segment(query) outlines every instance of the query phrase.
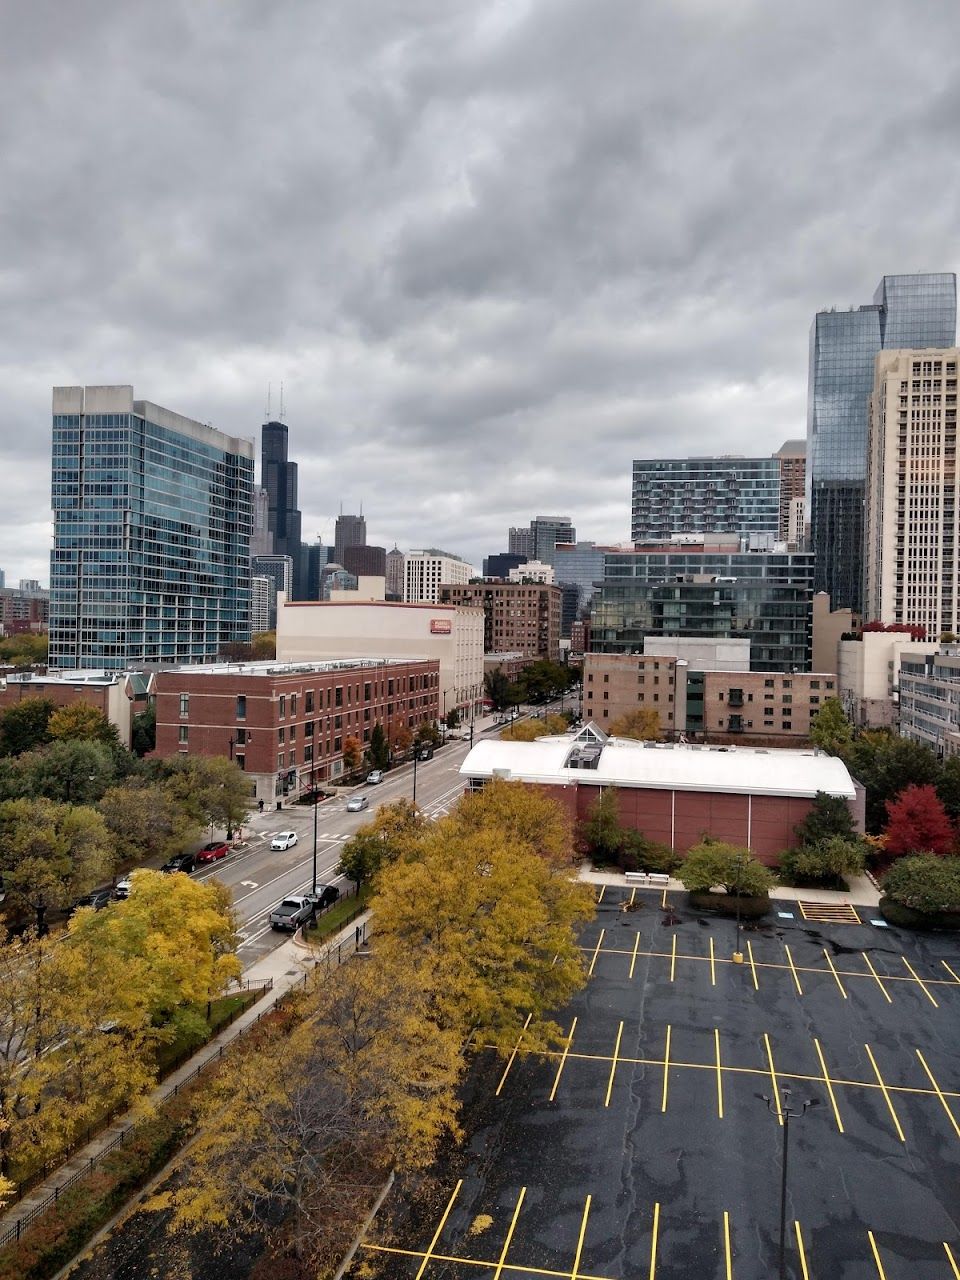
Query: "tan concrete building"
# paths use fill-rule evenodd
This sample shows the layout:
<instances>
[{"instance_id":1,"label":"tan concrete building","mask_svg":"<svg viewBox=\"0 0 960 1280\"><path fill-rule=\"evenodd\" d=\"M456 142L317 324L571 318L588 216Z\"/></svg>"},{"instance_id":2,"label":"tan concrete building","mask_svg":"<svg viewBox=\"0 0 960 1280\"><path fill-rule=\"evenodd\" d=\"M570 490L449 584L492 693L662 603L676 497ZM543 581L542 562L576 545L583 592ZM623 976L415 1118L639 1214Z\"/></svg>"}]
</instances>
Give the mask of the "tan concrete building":
<instances>
[{"instance_id":1,"label":"tan concrete building","mask_svg":"<svg viewBox=\"0 0 960 1280\"><path fill-rule=\"evenodd\" d=\"M775 455L779 464L780 491L778 539L797 546L802 542L803 503L805 488L806 458L806 439L786 441ZM800 523L800 538L796 536L798 518ZM799 501L799 515L796 505Z\"/></svg>"},{"instance_id":2,"label":"tan concrete building","mask_svg":"<svg viewBox=\"0 0 960 1280\"><path fill-rule=\"evenodd\" d=\"M670 740L686 729L686 664L678 665L677 658L665 656L586 653L583 662L583 717L608 733L611 724L624 715L639 709L654 709L659 717L662 737Z\"/></svg>"},{"instance_id":3,"label":"tan concrete building","mask_svg":"<svg viewBox=\"0 0 960 1280\"><path fill-rule=\"evenodd\" d=\"M545 659L559 662L562 592L558 586L546 584L520 584L480 581L462 585L448 584L440 587L440 600L445 603L482 609L484 618L484 652L520 652L530 659Z\"/></svg>"},{"instance_id":4,"label":"tan concrete building","mask_svg":"<svg viewBox=\"0 0 960 1280\"><path fill-rule=\"evenodd\" d=\"M956 634L960 628L960 585L958 581L960 538L960 504L957 493L957 372L960 349L955 348L883 351L876 358L874 384L869 407L868 463L865 496L865 532L864 607L865 619L924 627L927 639L937 640L944 633Z\"/></svg>"},{"instance_id":5,"label":"tan concrete building","mask_svg":"<svg viewBox=\"0 0 960 1280\"><path fill-rule=\"evenodd\" d=\"M823 671L839 671L839 646L844 637L859 631L859 618L851 609L831 610L830 595L825 592L818 592L812 598L812 637L811 644L813 669Z\"/></svg>"},{"instance_id":6,"label":"tan concrete building","mask_svg":"<svg viewBox=\"0 0 960 1280\"><path fill-rule=\"evenodd\" d=\"M901 659L922 660L938 650L937 640L914 641L902 633L878 632L864 632L860 638L844 640L839 645L838 677L841 701L848 716L855 725L862 728L895 728L898 720L898 701Z\"/></svg>"},{"instance_id":7,"label":"tan concrete building","mask_svg":"<svg viewBox=\"0 0 960 1280\"><path fill-rule=\"evenodd\" d=\"M441 584L466 584L475 574L474 568L459 557L438 549L431 548L424 550L413 550L407 553L404 560L404 601L410 603L424 602L433 603L439 602Z\"/></svg>"},{"instance_id":8,"label":"tan concrete building","mask_svg":"<svg viewBox=\"0 0 960 1280\"><path fill-rule=\"evenodd\" d=\"M708 741L763 738L769 745L793 745L808 740L811 722L826 699L838 697L838 676L833 673L704 672L703 677L703 734Z\"/></svg>"},{"instance_id":9,"label":"tan concrete building","mask_svg":"<svg viewBox=\"0 0 960 1280\"><path fill-rule=\"evenodd\" d=\"M346 592L337 601L293 602L279 598L277 625L277 662L326 661L349 658L436 659L440 665L440 704L443 717L456 707L462 718L480 712L483 698L484 616L479 608L357 599L358 593Z\"/></svg>"}]
</instances>

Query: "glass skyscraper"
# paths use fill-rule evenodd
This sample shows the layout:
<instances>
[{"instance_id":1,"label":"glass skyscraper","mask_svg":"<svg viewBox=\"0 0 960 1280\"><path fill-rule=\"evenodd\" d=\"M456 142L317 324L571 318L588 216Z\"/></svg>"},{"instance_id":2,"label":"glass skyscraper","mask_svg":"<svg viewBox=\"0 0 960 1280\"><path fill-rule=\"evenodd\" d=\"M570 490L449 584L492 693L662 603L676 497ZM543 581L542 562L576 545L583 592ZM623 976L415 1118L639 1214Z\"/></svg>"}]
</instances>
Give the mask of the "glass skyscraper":
<instances>
[{"instance_id":1,"label":"glass skyscraper","mask_svg":"<svg viewBox=\"0 0 960 1280\"><path fill-rule=\"evenodd\" d=\"M147 401L134 401L132 386L53 388L53 484L54 544L51 560L50 667L119 669L148 664L197 662L215 657L226 643L250 640L250 543L254 446Z\"/></svg>"},{"instance_id":2,"label":"glass skyscraper","mask_svg":"<svg viewBox=\"0 0 960 1280\"><path fill-rule=\"evenodd\" d=\"M631 536L634 542L669 540L671 534L703 533L770 534L775 540L780 528L780 463L777 457L746 458L735 456L677 459L646 459L633 461Z\"/></svg>"},{"instance_id":3,"label":"glass skyscraper","mask_svg":"<svg viewBox=\"0 0 960 1280\"><path fill-rule=\"evenodd\" d=\"M815 590L830 592L832 607L862 611L864 500L868 445L868 402L872 390L876 355L883 349L953 347L956 333L956 276L951 273L883 276L872 303L853 310L817 312L810 333L806 491L806 507L815 562Z\"/></svg>"},{"instance_id":4,"label":"glass skyscraper","mask_svg":"<svg viewBox=\"0 0 960 1280\"><path fill-rule=\"evenodd\" d=\"M304 556L302 542L302 521L298 503L298 464L288 461L288 426L280 421L272 420L261 425L261 484L268 494L268 527L272 540L272 553L281 556L290 556L293 566L293 581L291 587L291 599L304 598Z\"/></svg>"}]
</instances>

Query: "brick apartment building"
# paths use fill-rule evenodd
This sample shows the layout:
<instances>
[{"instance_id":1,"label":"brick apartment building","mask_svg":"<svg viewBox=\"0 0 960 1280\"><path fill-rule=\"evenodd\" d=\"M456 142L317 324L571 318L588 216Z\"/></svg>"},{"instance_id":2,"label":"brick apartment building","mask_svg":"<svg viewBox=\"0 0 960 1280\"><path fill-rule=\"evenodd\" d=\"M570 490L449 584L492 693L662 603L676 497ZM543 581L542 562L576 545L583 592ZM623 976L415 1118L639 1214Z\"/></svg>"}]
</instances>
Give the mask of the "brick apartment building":
<instances>
[{"instance_id":1,"label":"brick apartment building","mask_svg":"<svg viewBox=\"0 0 960 1280\"><path fill-rule=\"evenodd\" d=\"M517 652L532 660L537 659L559 660L562 592L558 586L548 584L496 582L483 581L463 584L446 584L439 587L439 602L455 605L481 607L484 612L484 652L489 653Z\"/></svg>"},{"instance_id":2,"label":"brick apartment building","mask_svg":"<svg viewBox=\"0 0 960 1280\"><path fill-rule=\"evenodd\" d=\"M41 675L18 673L0 677L0 713L28 698L43 698L60 708L81 702L92 706L103 714L116 728L122 745L130 747L133 715L146 709L152 689L152 676L111 671L101 672L86 670Z\"/></svg>"},{"instance_id":3,"label":"brick apartment building","mask_svg":"<svg viewBox=\"0 0 960 1280\"><path fill-rule=\"evenodd\" d=\"M379 723L390 741L400 725L412 730L423 721L435 723L439 716L439 661L431 660L354 659L322 662L284 663L206 664L156 673L157 756L170 756L179 753L232 758L250 777L252 797L271 806L341 776L343 769L343 746L352 736L364 747Z\"/></svg>"}]
</instances>

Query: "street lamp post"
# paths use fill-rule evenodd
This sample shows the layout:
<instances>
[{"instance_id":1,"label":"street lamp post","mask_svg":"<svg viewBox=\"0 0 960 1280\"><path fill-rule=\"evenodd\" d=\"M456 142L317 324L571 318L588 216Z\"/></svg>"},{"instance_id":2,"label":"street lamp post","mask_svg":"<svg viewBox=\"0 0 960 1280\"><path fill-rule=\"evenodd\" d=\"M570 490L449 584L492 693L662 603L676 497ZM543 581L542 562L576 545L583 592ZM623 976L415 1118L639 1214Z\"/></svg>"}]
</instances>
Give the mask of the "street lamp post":
<instances>
[{"instance_id":1,"label":"street lamp post","mask_svg":"<svg viewBox=\"0 0 960 1280\"><path fill-rule=\"evenodd\" d=\"M316 767L314 766L311 776L313 795L313 842L312 865L312 891L315 895L317 888L317 857L318 835L318 802L316 784Z\"/></svg>"},{"instance_id":2,"label":"street lamp post","mask_svg":"<svg viewBox=\"0 0 960 1280\"><path fill-rule=\"evenodd\" d=\"M415 747L413 759L413 786L412 801L415 806L416 804L417 769L419 749Z\"/></svg>"},{"instance_id":3,"label":"street lamp post","mask_svg":"<svg viewBox=\"0 0 960 1280\"><path fill-rule=\"evenodd\" d=\"M799 1105L799 1109L792 1109L790 1105L791 1091L788 1086L782 1086L782 1103L778 1106L770 1096L761 1094L756 1095L765 1102L772 1114L778 1114L782 1120L783 1131L781 1173L780 1218L779 1226L778 1273L779 1280L786 1280L786 1215L789 1141L789 1129L791 1119L799 1119L811 1108L819 1105L819 1098L806 1099Z\"/></svg>"},{"instance_id":4,"label":"street lamp post","mask_svg":"<svg viewBox=\"0 0 960 1280\"><path fill-rule=\"evenodd\" d=\"M741 947L742 926L741 919L741 896L743 857L742 851L738 851L737 858L737 876L735 886L736 934L734 951L732 955L732 962L736 964L743 964L744 959Z\"/></svg>"}]
</instances>

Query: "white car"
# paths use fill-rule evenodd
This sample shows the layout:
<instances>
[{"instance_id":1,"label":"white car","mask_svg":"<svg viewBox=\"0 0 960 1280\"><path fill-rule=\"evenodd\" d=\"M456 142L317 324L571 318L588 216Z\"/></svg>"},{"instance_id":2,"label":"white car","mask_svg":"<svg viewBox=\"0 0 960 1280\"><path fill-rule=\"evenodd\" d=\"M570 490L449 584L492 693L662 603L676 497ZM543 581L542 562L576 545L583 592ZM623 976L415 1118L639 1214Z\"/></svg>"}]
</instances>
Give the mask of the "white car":
<instances>
[{"instance_id":1,"label":"white car","mask_svg":"<svg viewBox=\"0 0 960 1280\"><path fill-rule=\"evenodd\" d=\"M358 812L369 808L369 801L367 797L363 795L356 795L349 798L346 805L346 812Z\"/></svg>"},{"instance_id":2,"label":"white car","mask_svg":"<svg viewBox=\"0 0 960 1280\"><path fill-rule=\"evenodd\" d=\"M271 850L286 850L298 843L298 837L296 833L292 831L279 832L272 840L271 845Z\"/></svg>"},{"instance_id":3,"label":"white car","mask_svg":"<svg viewBox=\"0 0 960 1280\"><path fill-rule=\"evenodd\" d=\"M132 887L131 879L128 875L118 881L114 889L115 897L119 900L124 900L128 898Z\"/></svg>"},{"instance_id":4,"label":"white car","mask_svg":"<svg viewBox=\"0 0 960 1280\"><path fill-rule=\"evenodd\" d=\"M369 784L374 785L382 783L383 779L383 771L378 769L374 769L366 776L366 783Z\"/></svg>"}]
</instances>

